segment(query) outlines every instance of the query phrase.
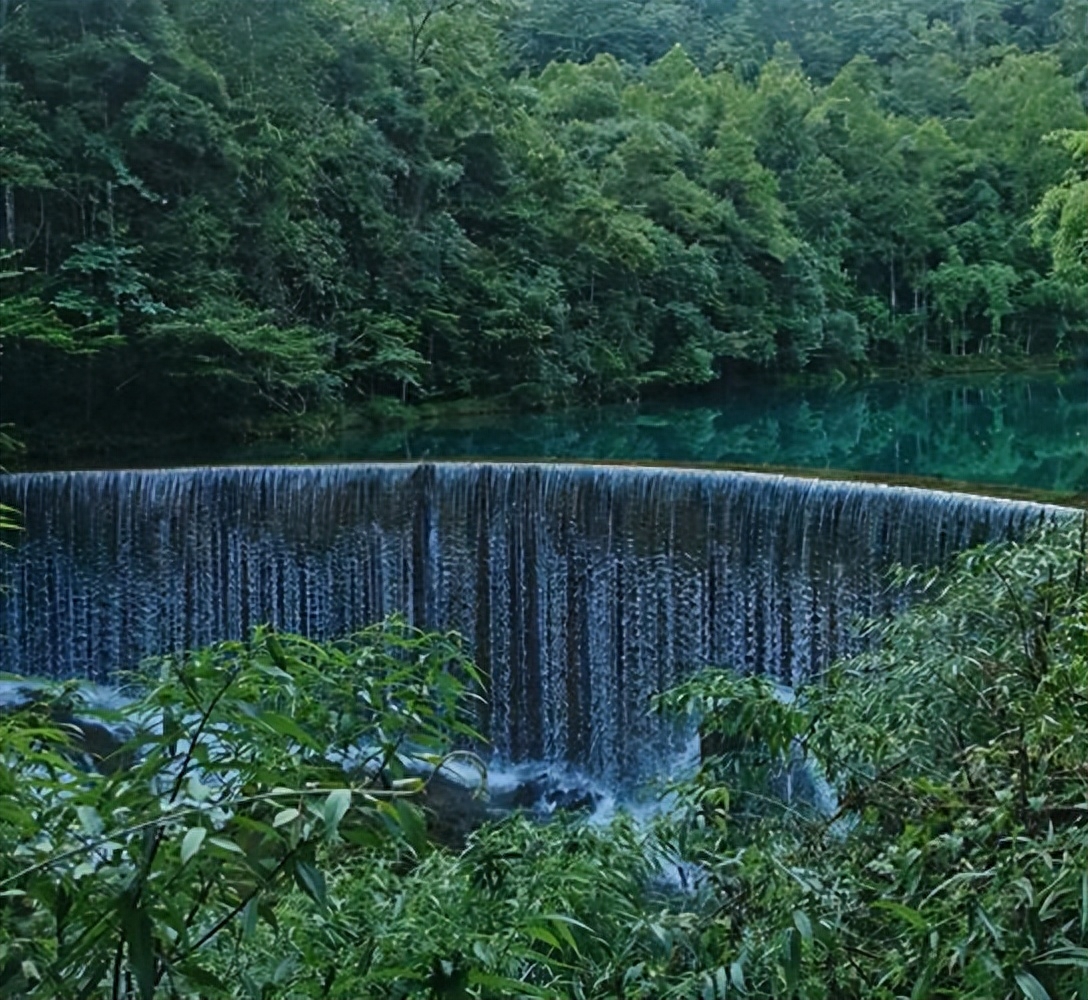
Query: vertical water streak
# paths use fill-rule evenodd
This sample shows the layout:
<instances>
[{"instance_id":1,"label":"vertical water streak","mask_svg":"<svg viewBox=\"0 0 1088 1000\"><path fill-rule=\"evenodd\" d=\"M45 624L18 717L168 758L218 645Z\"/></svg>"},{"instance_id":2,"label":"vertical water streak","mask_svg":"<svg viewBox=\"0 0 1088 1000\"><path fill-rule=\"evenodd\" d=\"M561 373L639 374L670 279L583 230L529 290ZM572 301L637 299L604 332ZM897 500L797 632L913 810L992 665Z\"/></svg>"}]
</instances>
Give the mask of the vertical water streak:
<instances>
[{"instance_id":1,"label":"vertical water streak","mask_svg":"<svg viewBox=\"0 0 1088 1000\"><path fill-rule=\"evenodd\" d=\"M725 472L562 465L377 464L15 475L0 479L0 500L24 512L25 529L17 546L1 557L7 591L0 595L0 670L103 680L145 656L242 636L260 621L319 638L342 634L398 610L422 626L455 629L464 635L491 684L487 728L502 757L573 761L603 776L632 773L663 732L647 710L649 697L703 664L728 665L796 684L858 646L855 621L884 614L906 598L888 586L887 569L895 563L934 565L971 543L1017 536L1055 510L1038 505L919 490Z\"/></svg>"}]
</instances>

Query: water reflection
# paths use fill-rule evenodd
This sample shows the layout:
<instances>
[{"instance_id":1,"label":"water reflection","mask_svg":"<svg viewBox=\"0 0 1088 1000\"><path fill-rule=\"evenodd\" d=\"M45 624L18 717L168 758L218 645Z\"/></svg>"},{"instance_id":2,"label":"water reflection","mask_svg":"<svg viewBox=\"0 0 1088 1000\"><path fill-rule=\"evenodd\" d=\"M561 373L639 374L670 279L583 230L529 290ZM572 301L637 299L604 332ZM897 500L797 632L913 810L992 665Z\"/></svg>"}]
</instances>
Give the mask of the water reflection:
<instances>
[{"instance_id":1,"label":"water reflection","mask_svg":"<svg viewBox=\"0 0 1088 1000\"><path fill-rule=\"evenodd\" d=\"M349 431L320 442L297 445L271 444L218 457L223 461L335 460L458 458L543 458L787 466L927 477L1067 492L1088 491L1088 371L1073 374L855 384L832 388L720 389L686 400L536 414L475 416L385 433Z\"/></svg>"}]
</instances>

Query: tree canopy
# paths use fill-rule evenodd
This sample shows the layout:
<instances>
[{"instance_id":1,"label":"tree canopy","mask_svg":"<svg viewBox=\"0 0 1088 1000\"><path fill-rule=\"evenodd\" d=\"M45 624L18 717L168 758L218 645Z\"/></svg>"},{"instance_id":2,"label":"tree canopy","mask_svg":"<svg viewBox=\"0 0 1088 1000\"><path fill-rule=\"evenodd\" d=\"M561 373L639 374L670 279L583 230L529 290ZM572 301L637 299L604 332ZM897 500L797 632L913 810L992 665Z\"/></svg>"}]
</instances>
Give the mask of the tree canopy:
<instances>
[{"instance_id":1,"label":"tree canopy","mask_svg":"<svg viewBox=\"0 0 1088 1000\"><path fill-rule=\"evenodd\" d=\"M1084 0L859 1L613 0L588 5L556 0L266 0L3 0L0 9L3 420L23 425L117 429L137 414L152 424L202 427L368 399L504 395L527 405L633 396L659 388L707 383L725 372L919 363L932 353L1010 355L1081 350L1088 341L1083 164L1086 45Z\"/></svg>"}]
</instances>

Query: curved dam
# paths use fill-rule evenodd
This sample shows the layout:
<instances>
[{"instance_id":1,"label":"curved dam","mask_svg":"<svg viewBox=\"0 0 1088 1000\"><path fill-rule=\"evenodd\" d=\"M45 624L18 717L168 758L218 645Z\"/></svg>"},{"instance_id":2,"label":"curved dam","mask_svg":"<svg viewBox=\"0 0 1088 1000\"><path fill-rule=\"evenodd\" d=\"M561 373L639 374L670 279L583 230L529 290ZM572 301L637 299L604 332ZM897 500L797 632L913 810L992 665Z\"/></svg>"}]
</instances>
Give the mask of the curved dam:
<instances>
[{"instance_id":1,"label":"curved dam","mask_svg":"<svg viewBox=\"0 0 1088 1000\"><path fill-rule=\"evenodd\" d=\"M458 630L491 682L486 728L501 758L573 762L600 776L632 773L660 734L660 722L647 713L648 698L704 664L762 672L793 685L861 646L857 622L884 614L907 599L888 582L893 564L934 565L973 543L1017 537L1061 508L951 493L733 472L572 465L439 463L35 473L0 477L0 500L22 511L24 528L14 547L0 554L0 670L103 681L147 655L239 637L263 621L319 639L339 635L398 611L420 626Z\"/></svg>"}]
</instances>

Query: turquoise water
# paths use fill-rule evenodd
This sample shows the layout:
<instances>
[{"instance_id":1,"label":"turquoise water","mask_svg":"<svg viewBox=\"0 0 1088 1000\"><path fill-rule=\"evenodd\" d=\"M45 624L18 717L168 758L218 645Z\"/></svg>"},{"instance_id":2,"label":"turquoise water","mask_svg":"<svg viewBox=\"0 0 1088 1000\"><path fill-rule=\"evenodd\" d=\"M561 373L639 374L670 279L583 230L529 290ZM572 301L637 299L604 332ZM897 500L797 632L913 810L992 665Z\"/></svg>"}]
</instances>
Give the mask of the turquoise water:
<instances>
[{"instance_id":1,"label":"turquoise water","mask_svg":"<svg viewBox=\"0 0 1088 1000\"><path fill-rule=\"evenodd\" d=\"M350 430L320 440L295 443L270 442L215 454L215 462L345 461L383 459L558 459L764 466L946 479L952 481L1065 492L1088 492L1088 371L1065 374L848 383L836 388L718 388L676 400L530 414L491 414L457 418L385 432Z\"/></svg>"}]
</instances>

